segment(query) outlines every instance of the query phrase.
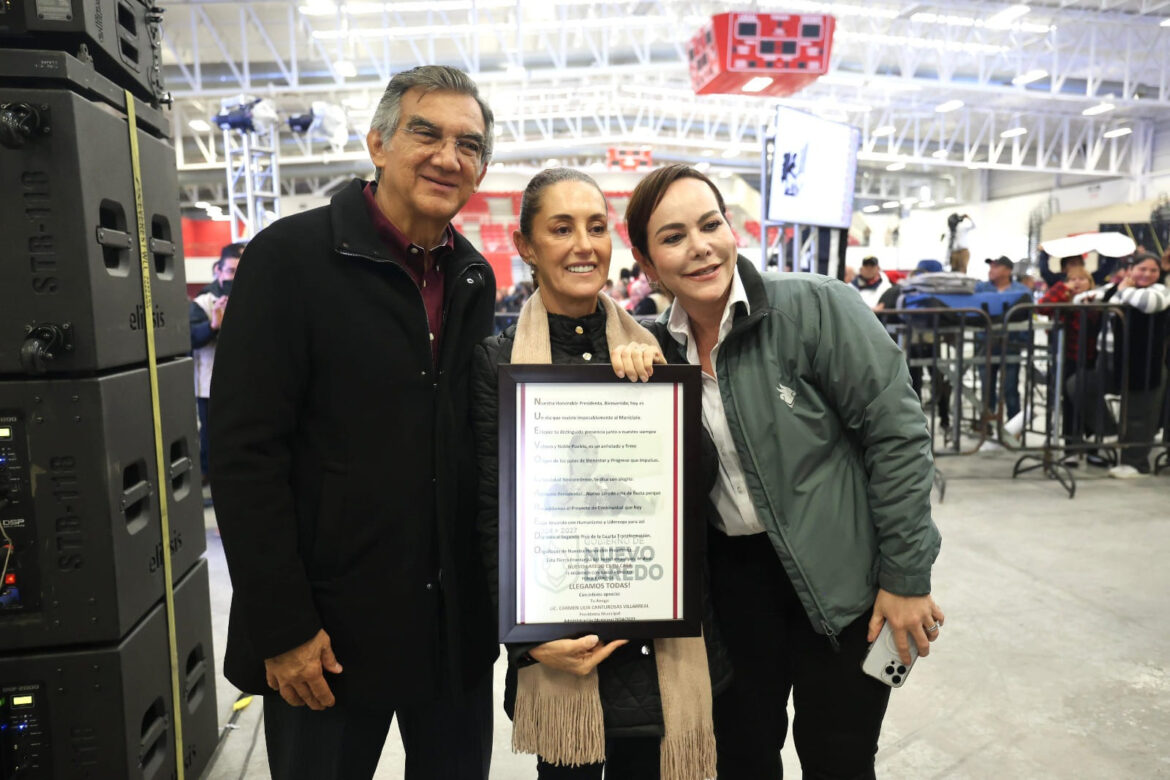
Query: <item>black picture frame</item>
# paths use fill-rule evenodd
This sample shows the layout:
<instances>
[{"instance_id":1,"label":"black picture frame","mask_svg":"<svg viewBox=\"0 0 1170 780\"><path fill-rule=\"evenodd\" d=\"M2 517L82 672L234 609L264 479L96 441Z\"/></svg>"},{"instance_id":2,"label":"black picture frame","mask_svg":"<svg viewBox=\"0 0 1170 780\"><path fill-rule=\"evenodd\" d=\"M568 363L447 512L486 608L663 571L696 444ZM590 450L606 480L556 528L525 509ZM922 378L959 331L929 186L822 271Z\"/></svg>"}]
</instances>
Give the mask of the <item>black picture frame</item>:
<instances>
[{"instance_id":1,"label":"black picture frame","mask_svg":"<svg viewBox=\"0 0 1170 780\"><path fill-rule=\"evenodd\" d=\"M681 421L682 476L670 494L676 501L681 493L681 553L675 554L682 579L680 618L667 620L571 621L546 623L518 622L517 607L517 427L516 398L521 385L551 383L629 384L629 380L617 377L609 365L520 365L504 364L499 366L499 638L501 642L542 642L597 633L603 640L700 636L701 627L701 593L706 540L705 519L703 515L704 498L697 475L701 432L701 377L698 365L657 365L649 382L674 384L682 391L675 422Z\"/></svg>"}]
</instances>

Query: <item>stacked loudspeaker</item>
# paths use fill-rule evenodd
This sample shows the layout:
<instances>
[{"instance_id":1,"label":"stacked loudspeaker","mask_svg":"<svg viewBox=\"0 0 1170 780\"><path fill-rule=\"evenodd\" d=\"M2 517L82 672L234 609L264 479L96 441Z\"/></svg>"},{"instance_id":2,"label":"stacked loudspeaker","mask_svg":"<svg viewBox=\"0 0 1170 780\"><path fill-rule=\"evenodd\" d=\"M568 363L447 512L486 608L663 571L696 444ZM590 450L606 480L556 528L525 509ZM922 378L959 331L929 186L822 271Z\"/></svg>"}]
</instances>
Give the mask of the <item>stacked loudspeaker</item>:
<instances>
[{"instance_id":1,"label":"stacked loudspeaker","mask_svg":"<svg viewBox=\"0 0 1170 780\"><path fill-rule=\"evenodd\" d=\"M175 163L159 70L159 11L138 0L0 0L0 394L0 778L169 778L177 775L176 715L181 716L184 775L198 778L217 744L217 714L203 514L190 346ZM153 306L144 307L126 91L133 91ZM164 473L158 473L147 355L146 318L154 322ZM176 633L170 638L165 604L164 544L170 553ZM179 702L172 697L171 641L178 655ZM161 501L168 507L170 538L162 535Z\"/></svg>"}]
</instances>

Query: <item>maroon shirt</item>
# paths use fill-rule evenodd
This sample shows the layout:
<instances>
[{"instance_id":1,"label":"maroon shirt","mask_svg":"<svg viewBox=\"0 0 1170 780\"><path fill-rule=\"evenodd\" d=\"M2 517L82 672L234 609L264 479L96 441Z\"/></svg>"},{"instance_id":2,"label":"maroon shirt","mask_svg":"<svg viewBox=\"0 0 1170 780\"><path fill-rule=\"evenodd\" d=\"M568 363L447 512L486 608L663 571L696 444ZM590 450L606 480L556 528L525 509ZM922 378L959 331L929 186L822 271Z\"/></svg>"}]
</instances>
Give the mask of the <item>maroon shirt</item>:
<instances>
[{"instance_id":1,"label":"maroon shirt","mask_svg":"<svg viewBox=\"0 0 1170 780\"><path fill-rule=\"evenodd\" d=\"M379 237L386 246L391 259L405 269L420 291L428 320L433 360L437 366L441 331L444 290L443 260L454 248L454 232L449 225L444 229L444 242L428 250L413 243L388 220L375 201L376 183L370 182L362 189L372 223Z\"/></svg>"}]
</instances>

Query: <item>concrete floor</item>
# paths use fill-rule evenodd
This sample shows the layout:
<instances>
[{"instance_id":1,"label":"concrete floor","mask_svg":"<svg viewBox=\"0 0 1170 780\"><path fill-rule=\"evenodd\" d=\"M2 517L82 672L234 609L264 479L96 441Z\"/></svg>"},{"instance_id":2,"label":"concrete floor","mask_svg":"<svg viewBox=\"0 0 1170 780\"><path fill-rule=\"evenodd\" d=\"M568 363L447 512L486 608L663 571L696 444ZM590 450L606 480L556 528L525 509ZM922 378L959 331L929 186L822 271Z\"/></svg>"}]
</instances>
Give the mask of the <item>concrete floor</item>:
<instances>
[{"instance_id":1,"label":"concrete floor","mask_svg":"<svg viewBox=\"0 0 1170 780\"><path fill-rule=\"evenodd\" d=\"M1078 488L1074 501L1056 483L1036 474L1010 479L1014 457L1003 450L939 461L948 482L945 502L936 501L935 516L944 540L934 577L935 597L947 614L947 624L930 657L919 662L905 686L893 693L877 759L877 775L886 778L1170 778L1170 562L1170 475L1119 482L1083 465L1077 470ZM242 712L205 777L215 780L268 778L260 703L258 699ZM208 510L208 546L218 661L222 659L230 586L212 510ZM492 777L504 780L535 778L534 758L510 752L510 722L498 708ZM376 778L402 778L403 755L397 731L392 729ZM218 687L221 722L226 724L238 692L220 677ZM800 778L798 761L790 744L783 753L788 778ZM498 666L496 697L501 699L503 667Z\"/></svg>"}]
</instances>

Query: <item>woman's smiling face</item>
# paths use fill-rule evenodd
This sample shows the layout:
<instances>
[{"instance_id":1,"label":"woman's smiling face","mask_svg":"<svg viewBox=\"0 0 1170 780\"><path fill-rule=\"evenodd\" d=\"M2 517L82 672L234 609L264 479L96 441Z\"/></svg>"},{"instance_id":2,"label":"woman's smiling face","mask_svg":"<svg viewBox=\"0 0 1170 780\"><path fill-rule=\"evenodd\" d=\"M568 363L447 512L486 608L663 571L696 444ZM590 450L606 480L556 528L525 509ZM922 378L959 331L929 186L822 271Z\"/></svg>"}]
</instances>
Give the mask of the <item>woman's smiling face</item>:
<instances>
[{"instance_id":1,"label":"woman's smiling face","mask_svg":"<svg viewBox=\"0 0 1170 780\"><path fill-rule=\"evenodd\" d=\"M642 263L648 275L674 293L683 308L693 315L700 310L720 308L725 304L730 291L737 254L736 241L711 188L704 180L686 177L678 179L670 185L650 217L647 232L648 262Z\"/></svg>"}]
</instances>

